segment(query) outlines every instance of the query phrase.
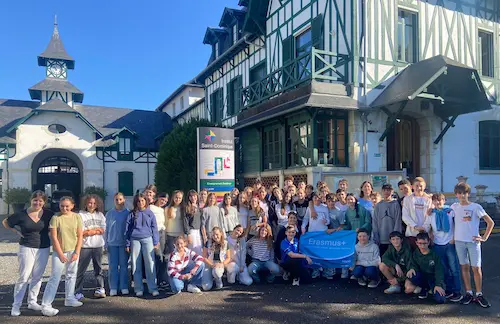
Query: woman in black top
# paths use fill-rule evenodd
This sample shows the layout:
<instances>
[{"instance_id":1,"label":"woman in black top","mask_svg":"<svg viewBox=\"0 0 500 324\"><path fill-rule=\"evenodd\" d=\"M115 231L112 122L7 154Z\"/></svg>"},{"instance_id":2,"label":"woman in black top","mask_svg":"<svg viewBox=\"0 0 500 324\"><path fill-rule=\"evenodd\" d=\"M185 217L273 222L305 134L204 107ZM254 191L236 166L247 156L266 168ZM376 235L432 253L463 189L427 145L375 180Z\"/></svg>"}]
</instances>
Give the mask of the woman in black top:
<instances>
[{"instance_id":1,"label":"woman in black top","mask_svg":"<svg viewBox=\"0 0 500 324\"><path fill-rule=\"evenodd\" d=\"M39 190L32 193L30 208L14 214L3 220L4 227L13 231L20 236L18 257L19 265L19 278L15 284L14 293L14 300L11 311L11 316L19 316L23 298L29 283L28 304L28 309L40 311L41 307L37 302L37 297L39 293L41 285L41 279L46 267L49 257L50 249L49 224L54 212L43 208L47 199L44 192Z\"/></svg>"}]
</instances>

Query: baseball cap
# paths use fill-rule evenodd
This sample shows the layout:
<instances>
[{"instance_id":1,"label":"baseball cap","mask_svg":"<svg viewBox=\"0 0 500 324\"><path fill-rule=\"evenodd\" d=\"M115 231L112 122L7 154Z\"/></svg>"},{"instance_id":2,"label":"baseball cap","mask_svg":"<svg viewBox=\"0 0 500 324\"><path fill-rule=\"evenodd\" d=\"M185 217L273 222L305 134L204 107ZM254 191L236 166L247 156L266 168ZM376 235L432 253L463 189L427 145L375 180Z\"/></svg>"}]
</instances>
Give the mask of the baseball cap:
<instances>
[{"instance_id":1,"label":"baseball cap","mask_svg":"<svg viewBox=\"0 0 500 324\"><path fill-rule=\"evenodd\" d=\"M386 183L382 186L382 190L386 189L389 190L393 190L393 188L391 184L390 183Z\"/></svg>"}]
</instances>

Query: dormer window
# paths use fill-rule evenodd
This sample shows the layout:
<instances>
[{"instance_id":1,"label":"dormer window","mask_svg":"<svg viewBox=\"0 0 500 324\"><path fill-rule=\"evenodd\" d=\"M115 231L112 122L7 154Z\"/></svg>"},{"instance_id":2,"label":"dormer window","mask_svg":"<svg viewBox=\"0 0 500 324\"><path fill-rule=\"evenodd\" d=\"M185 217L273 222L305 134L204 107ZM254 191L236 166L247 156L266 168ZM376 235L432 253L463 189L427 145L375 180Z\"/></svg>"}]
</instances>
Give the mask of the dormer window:
<instances>
[{"instance_id":1,"label":"dormer window","mask_svg":"<svg viewBox=\"0 0 500 324\"><path fill-rule=\"evenodd\" d=\"M236 22L234 26L233 24L232 30L233 40L233 44L237 42L239 37L238 26L238 25Z\"/></svg>"},{"instance_id":2,"label":"dormer window","mask_svg":"<svg viewBox=\"0 0 500 324\"><path fill-rule=\"evenodd\" d=\"M133 157L131 146L131 138L125 137L121 137L119 138L118 149L118 160L127 161L131 161Z\"/></svg>"}]
</instances>

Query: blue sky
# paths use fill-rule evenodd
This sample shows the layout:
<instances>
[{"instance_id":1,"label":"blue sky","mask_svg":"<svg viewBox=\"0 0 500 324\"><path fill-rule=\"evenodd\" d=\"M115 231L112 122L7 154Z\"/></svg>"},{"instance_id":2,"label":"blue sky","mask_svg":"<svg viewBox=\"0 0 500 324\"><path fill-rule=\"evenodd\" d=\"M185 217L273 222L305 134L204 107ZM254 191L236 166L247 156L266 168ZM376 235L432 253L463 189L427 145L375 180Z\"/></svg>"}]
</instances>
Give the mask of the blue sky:
<instances>
[{"instance_id":1,"label":"blue sky","mask_svg":"<svg viewBox=\"0 0 500 324\"><path fill-rule=\"evenodd\" d=\"M0 22L0 41L3 46L0 52L0 60L3 64L0 80L0 98L29 100L28 88L45 78L44 67L37 67L37 56L44 51L52 35L54 15L57 14L60 34L67 51L76 61L75 70L69 72L68 79L85 94L84 104L153 110L182 83L188 81L195 76L205 67L210 55L210 46L202 43L206 28L218 24L225 6L238 8L238 0L82 0L78 1L28 0L8 1L1 3L2 18Z\"/></svg>"}]
</instances>

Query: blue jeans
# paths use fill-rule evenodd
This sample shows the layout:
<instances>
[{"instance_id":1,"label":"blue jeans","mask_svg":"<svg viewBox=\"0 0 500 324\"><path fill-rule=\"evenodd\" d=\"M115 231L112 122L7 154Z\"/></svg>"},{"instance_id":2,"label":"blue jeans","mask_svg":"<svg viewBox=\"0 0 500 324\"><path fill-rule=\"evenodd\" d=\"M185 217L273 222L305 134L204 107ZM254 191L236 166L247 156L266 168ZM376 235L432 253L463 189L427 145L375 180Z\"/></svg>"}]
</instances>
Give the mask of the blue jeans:
<instances>
[{"instance_id":1,"label":"blue jeans","mask_svg":"<svg viewBox=\"0 0 500 324\"><path fill-rule=\"evenodd\" d=\"M109 267L108 278L110 290L121 290L129 288L128 267L129 253L126 252L125 246L108 246Z\"/></svg>"},{"instance_id":2,"label":"blue jeans","mask_svg":"<svg viewBox=\"0 0 500 324\"><path fill-rule=\"evenodd\" d=\"M156 271L154 261L155 255L152 237L140 239L132 239L131 242L132 271L134 280L134 292L143 292L143 287L142 280L143 276L142 271L142 264L144 259L147 284L149 293L157 290L156 277Z\"/></svg>"},{"instance_id":3,"label":"blue jeans","mask_svg":"<svg viewBox=\"0 0 500 324\"><path fill-rule=\"evenodd\" d=\"M278 265L274 262L272 260L264 261L253 259L249 266L248 267L248 272L254 281L255 282L260 282L260 278L258 272L263 269L268 269L270 273L267 277L267 281L270 283L274 281L275 276L279 274L280 273L280 269Z\"/></svg>"},{"instance_id":4,"label":"blue jeans","mask_svg":"<svg viewBox=\"0 0 500 324\"><path fill-rule=\"evenodd\" d=\"M360 265L356 265L352 273L352 275L358 279L361 278L366 277L368 280L373 281L378 281L379 279L379 272L378 267L374 266L370 266L366 267Z\"/></svg>"},{"instance_id":5,"label":"blue jeans","mask_svg":"<svg viewBox=\"0 0 500 324\"><path fill-rule=\"evenodd\" d=\"M206 264L202 263L192 278L188 280L177 279L169 276L170 285L173 293L177 293L183 290L185 283L193 285L199 287L202 285L202 280L203 274ZM186 268L179 273L182 274L186 274L190 272L195 266L194 262L190 262Z\"/></svg>"},{"instance_id":6,"label":"blue jeans","mask_svg":"<svg viewBox=\"0 0 500 324\"><path fill-rule=\"evenodd\" d=\"M421 272L416 272L416 273L413 277L408 279L413 283L413 284L422 288L422 290L434 290L435 284L434 277ZM441 304L445 302L445 296L442 296L437 293L433 293L433 296L436 302L436 303Z\"/></svg>"},{"instance_id":7,"label":"blue jeans","mask_svg":"<svg viewBox=\"0 0 500 324\"><path fill-rule=\"evenodd\" d=\"M446 287L446 291L449 293L461 293L461 276L458 258L454 244L447 244L445 245L434 245L433 249L440 258L443 265Z\"/></svg>"}]
</instances>

